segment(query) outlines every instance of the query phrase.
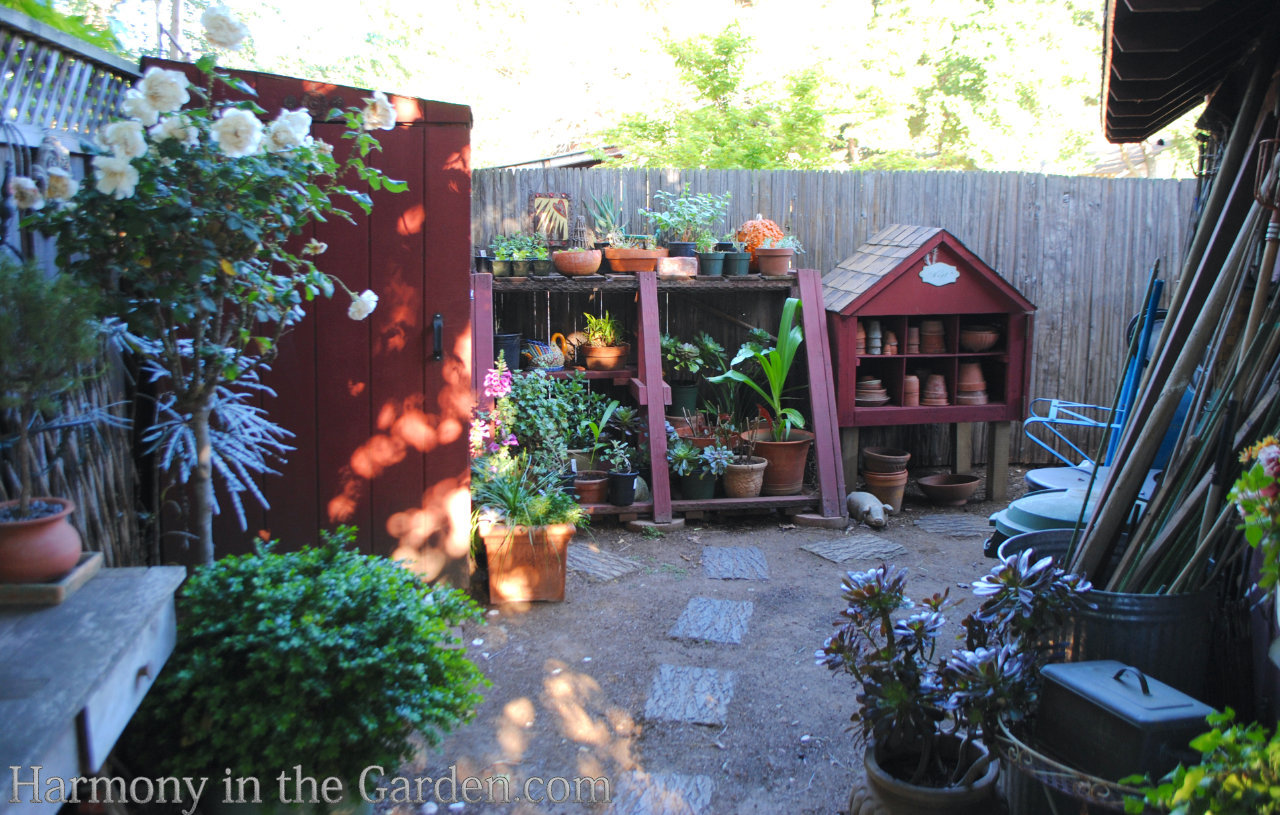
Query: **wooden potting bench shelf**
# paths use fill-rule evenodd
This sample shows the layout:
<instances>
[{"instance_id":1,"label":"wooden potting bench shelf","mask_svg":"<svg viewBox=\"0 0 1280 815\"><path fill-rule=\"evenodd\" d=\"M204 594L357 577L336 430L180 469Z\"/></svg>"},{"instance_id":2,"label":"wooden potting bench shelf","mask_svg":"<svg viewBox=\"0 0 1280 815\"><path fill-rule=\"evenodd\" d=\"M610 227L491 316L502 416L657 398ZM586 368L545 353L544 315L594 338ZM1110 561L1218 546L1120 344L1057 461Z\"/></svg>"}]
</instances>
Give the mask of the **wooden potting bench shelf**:
<instances>
[{"instance_id":1,"label":"wooden potting bench shelf","mask_svg":"<svg viewBox=\"0 0 1280 815\"><path fill-rule=\"evenodd\" d=\"M723 291L758 291L762 296L791 295L802 299L801 322L806 340L801 347L809 374L810 428L815 435L813 448L817 482L800 495L744 499L674 500L666 467L653 467L652 502L625 507L590 505L593 514L649 516L655 523L670 523L678 512L685 512L755 508L813 508L813 521L842 526L846 517L840 451L826 319L822 306L821 276L816 270L799 270L783 277L715 278L661 278L653 273L575 278L557 277L497 278L485 273L472 275L474 343L473 385L477 394L482 393L481 382L494 357L493 293L549 293L635 292L637 362L633 369L615 372L589 372L589 378L609 378L628 387L635 401L644 409L652 461L666 461L665 406L670 404L670 388L662 379L659 291L671 295Z\"/></svg>"}]
</instances>

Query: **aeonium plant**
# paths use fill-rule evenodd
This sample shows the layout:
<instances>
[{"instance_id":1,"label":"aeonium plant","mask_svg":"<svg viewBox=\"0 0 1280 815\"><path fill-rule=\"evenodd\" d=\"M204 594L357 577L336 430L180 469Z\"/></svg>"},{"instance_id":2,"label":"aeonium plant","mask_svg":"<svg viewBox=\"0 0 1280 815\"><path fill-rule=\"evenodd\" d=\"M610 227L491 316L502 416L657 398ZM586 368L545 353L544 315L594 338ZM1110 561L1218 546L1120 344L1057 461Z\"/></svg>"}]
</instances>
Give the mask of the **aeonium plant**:
<instances>
[{"instance_id":1,"label":"aeonium plant","mask_svg":"<svg viewBox=\"0 0 1280 815\"><path fill-rule=\"evenodd\" d=\"M1280 444L1274 436L1267 436L1241 452L1240 461L1248 466L1233 486L1227 498L1235 504L1243 520L1243 529L1249 545L1262 551L1262 560L1258 585L1264 589L1274 588L1280 575Z\"/></svg>"},{"instance_id":2,"label":"aeonium plant","mask_svg":"<svg viewBox=\"0 0 1280 815\"><path fill-rule=\"evenodd\" d=\"M217 68L214 55L205 55L194 64L203 76L202 85L190 84L184 73L152 67L126 95L122 107L127 118L108 124L99 134L91 184L50 173L42 193L34 181L26 185L27 224L56 239L61 269L107 294L107 310L124 321L134 349L158 380L160 417L187 440L178 445L191 455L178 475L190 474L195 500L193 529L202 561L213 560L212 517L216 505L211 481L219 456L215 440L235 433L219 433L219 388L254 375L273 360L281 337L304 317L305 304L340 287L351 299L348 316L364 320L378 304L374 291L355 292L316 264L326 244L300 238L312 223L334 217L352 218L340 205L348 201L368 214L373 203L366 189L397 192L406 188L365 163L378 144L369 131L395 128L395 111L381 92L342 114L351 148L345 161L335 158L333 146L310 136L311 116L306 110L282 110L266 125L249 86ZM216 47L237 48L245 29L220 6L205 15L206 39ZM222 85L250 99L230 102L219 97ZM157 439L157 446L175 447L171 440ZM268 437L259 427L252 436Z\"/></svg>"}]
</instances>

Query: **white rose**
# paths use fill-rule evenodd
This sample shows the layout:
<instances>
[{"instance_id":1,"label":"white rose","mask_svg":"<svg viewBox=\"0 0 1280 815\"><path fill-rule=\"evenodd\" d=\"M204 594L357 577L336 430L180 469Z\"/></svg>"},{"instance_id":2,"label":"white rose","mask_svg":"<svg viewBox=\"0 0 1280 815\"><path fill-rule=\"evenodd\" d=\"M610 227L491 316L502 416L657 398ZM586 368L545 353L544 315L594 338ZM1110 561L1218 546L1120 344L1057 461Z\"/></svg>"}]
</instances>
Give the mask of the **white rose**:
<instances>
[{"instance_id":1,"label":"white rose","mask_svg":"<svg viewBox=\"0 0 1280 815\"><path fill-rule=\"evenodd\" d=\"M359 321L367 317L375 310L378 303L378 295L370 290L365 290L359 296L354 296L348 310L348 315L350 319Z\"/></svg>"},{"instance_id":2,"label":"white rose","mask_svg":"<svg viewBox=\"0 0 1280 815\"><path fill-rule=\"evenodd\" d=\"M180 114L176 114L165 118L148 131L154 140L158 142L168 139L174 139L178 141L185 147L195 147L199 141L199 131L186 117Z\"/></svg>"},{"instance_id":3,"label":"white rose","mask_svg":"<svg viewBox=\"0 0 1280 815\"><path fill-rule=\"evenodd\" d=\"M314 256L319 255L327 251L328 245L312 237L300 252L304 256Z\"/></svg>"},{"instance_id":4,"label":"white rose","mask_svg":"<svg viewBox=\"0 0 1280 815\"><path fill-rule=\"evenodd\" d=\"M225 5L218 5L210 8L202 14L201 21L205 31L205 37L208 42L215 47L227 50L238 50L242 41L248 34L248 28L236 19Z\"/></svg>"},{"instance_id":5,"label":"white rose","mask_svg":"<svg viewBox=\"0 0 1280 815\"><path fill-rule=\"evenodd\" d=\"M333 145L321 139L315 139L313 144L317 153L322 154L329 157L333 157Z\"/></svg>"},{"instance_id":6,"label":"white rose","mask_svg":"<svg viewBox=\"0 0 1280 815\"><path fill-rule=\"evenodd\" d=\"M148 126L156 124L158 112L154 109L141 91L135 88L126 91L121 105L122 112L130 118L138 120L143 124Z\"/></svg>"},{"instance_id":7,"label":"white rose","mask_svg":"<svg viewBox=\"0 0 1280 815\"><path fill-rule=\"evenodd\" d=\"M368 130L380 129L385 130L393 130L396 123L396 112L383 92L375 91L373 97L365 99L366 105L363 111L363 129Z\"/></svg>"},{"instance_id":8,"label":"white rose","mask_svg":"<svg viewBox=\"0 0 1280 815\"><path fill-rule=\"evenodd\" d=\"M44 199L37 185L33 179L23 176L14 176L10 182L9 192L13 197L18 208L25 210L37 210L44 207Z\"/></svg>"},{"instance_id":9,"label":"white rose","mask_svg":"<svg viewBox=\"0 0 1280 815\"><path fill-rule=\"evenodd\" d=\"M94 173L96 178L96 188L100 193L113 195L117 200L133 196L139 178L138 171L132 165L129 159L118 156L100 156L93 158Z\"/></svg>"},{"instance_id":10,"label":"white rose","mask_svg":"<svg viewBox=\"0 0 1280 815\"><path fill-rule=\"evenodd\" d=\"M224 111L222 115L212 127L212 136L225 154L231 157L240 157L250 155L258 151L262 139L263 129L261 122L249 111L237 108L229 108Z\"/></svg>"},{"instance_id":11,"label":"white rose","mask_svg":"<svg viewBox=\"0 0 1280 815\"><path fill-rule=\"evenodd\" d=\"M149 106L158 113L168 113L178 110L189 101L188 80L182 72L151 67L140 81L135 85L135 89L141 92ZM155 124L154 120L148 124Z\"/></svg>"},{"instance_id":12,"label":"white rose","mask_svg":"<svg viewBox=\"0 0 1280 815\"><path fill-rule=\"evenodd\" d=\"M63 201L68 200L76 194L79 188L79 183L66 171L59 168L49 168L46 187L46 193L49 200Z\"/></svg>"},{"instance_id":13,"label":"white rose","mask_svg":"<svg viewBox=\"0 0 1280 815\"><path fill-rule=\"evenodd\" d=\"M111 123L104 128L99 140L104 147L111 150L115 156L130 160L144 155L147 151L147 144L144 136L142 122L132 120L124 120Z\"/></svg>"},{"instance_id":14,"label":"white rose","mask_svg":"<svg viewBox=\"0 0 1280 815\"><path fill-rule=\"evenodd\" d=\"M304 110L288 111L282 110L278 117L268 128L266 138L266 148L268 152L286 152L308 143L310 139L311 115Z\"/></svg>"}]
</instances>

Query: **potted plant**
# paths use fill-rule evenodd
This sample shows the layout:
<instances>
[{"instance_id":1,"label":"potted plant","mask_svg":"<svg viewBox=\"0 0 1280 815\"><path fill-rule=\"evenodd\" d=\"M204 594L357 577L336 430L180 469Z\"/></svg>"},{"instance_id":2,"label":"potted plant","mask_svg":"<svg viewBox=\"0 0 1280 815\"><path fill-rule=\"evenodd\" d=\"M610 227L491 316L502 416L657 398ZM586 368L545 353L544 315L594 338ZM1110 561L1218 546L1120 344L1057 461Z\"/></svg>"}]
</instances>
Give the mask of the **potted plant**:
<instances>
[{"instance_id":1,"label":"potted plant","mask_svg":"<svg viewBox=\"0 0 1280 815\"><path fill-rule=\"evenodd\" d=\"M619 235L610 240L610 245L602 250L612 272L619 273L638 273L655 271L659 259L668 257L670 251L665 247L653 248L648 236Z\"/></svg>"},{"instance_id":2,"label":"potted plant","mask_svg":"<svg viewBox=\"0 0 1280 815\"><path fill-rule=\"evenodd\" d=\"M750 267L752 271L758 271L758 261L756 253L757 248L767 239L781 239L786 235L776 222L763 218L762 214L757 214L755 218L745 221L735 233L735 239L740 242L751 255Z\"/></svg>"},{"instance_id":3,"label":"potted plant","mask_svg":"<svg viewBox=\"0 0 1280 815\"><path fill-rule=\"evenodd\" d=\"M783 307L775 346L767 348L755 341L745 343L731 362L729 370L718 376L709 378L710 382L734 381L747 385L763 399L772 423L771 429L748 430L745 435L754 443L757 454L769 460L761 492L766 495L787 495L799 493L802 487L805 462L813 439L813 433L803 430L804 420L799 411L782 405L786 381L803 338L802 328L794 323L796 311L802 306L799 298L787 298ZM764 379L764 387L735 367L748 359L757 364Z\"/></svg>"},{"instance_id":4,"label":"potted plant","mask_svg":"<svg viewBox=\"0 0 1280 815\"><path fill-rule=\"evenodd\" d=\"M273 544L259 543L252 554L227 557L195 571L180 591L177 645L128 729L121 749L137 764L173 777L262 779L261 798L275 800L274 779L263 778L264 768L300 769L305 777L340 779L343 803L331 811L356 811L348 805L362 803L361 788L372 794L374 773L391 773L420 749L420 737L432 745L454 726L469 720L481 699L476 690L488 682L468 657L456 625L482 618L476 604L455 589L430 586L400 564L354 550L355 528L343 527L323 534L321 545L287 553L275 552ZM266 811L309 811L303 808L267 805ZM207 790L201 804L224 797Z\"/></svg>"},{"instance_id":5,"label":"potted plant","mask_svg":"<svg viewBox=\"0 0 1280 815\"><path fill-rule=\"evenodd\" d=\"M522 453L490 467L482 462L472 463L472 501L478 508L478 529L483 539L488 568L490 602L539 601L562 602L564 595L567 547L578 527L586 523L588 516L576 500L560 488L558 471L545 469Z\"/></svg>"},{"instance_id":6,"label":"potted plant","mask_svg":"<svg viewBox=\"0 0 1280 815\"><path fill-rule=\"evenodd\" d=\"M727 235L717 244L717 248L722 249L725 253L723 268L723 275L733 277L741 277L749 274L752 255L741 241L736 240L732 233Z\"/></svg>"},{"instance_id":7,"label":"potted plant","mask_svg":"<svg viewBox=\"0 0 1280 815\"><path fill-rule=\"evenodd\" d=\"M609 486L608 471L600 469L597 465L597 454L605 450L607 443L601 440L601 436L608 425L611 417L620 404L617 400L611 400L604 408L599 418L589 417L580 422L589 439L589 455L584 469L575 462L576 469L574 483L574 488L580 501L585 504L604 504Z\"/></svg>"},{"instance_id":8,"label":"potted plant","mask_svg":"<svg viewBox=\"0 0 1280 815\"><path fill-rule=\"evenodd\" d=\"M585 336L586 340L582 347L587 370L604 371L622 370L625 366L630 345L622 341L622 330L618 321L606 310L602 316L596 316L589 313L583 313L586 320Z\"/></svg>"},{"instance_id":9,"label":"potted plant","mask_svg":"<svg viewBox=\"0 0 1280 815\"><path fill-rule=\"evenodd\" d=\"M672 472L680 478L681 495L686 500L705 500L714 497L716 483L733 457L732 450L722 445L713 443L703 447L696 446L687 438L675 436L670 439L668 450L668 459Z\"/></svg>"},{"instance_id":10,"label":"potted plant","mask_svg":"<svg viewBox=\"0 0 1280 815\"><path fill-rule=\"evenodd\" d=\"M595 274L600 268L603 253L598 249L590 250L580 247L574 247L552 253L552 259L555 269L562 274L569 276L586 276Z\"/></svg>"},{"instance_id":11,"label":"potted plant","mask_svg":"<svg viewBox=\"0 0 1280 815\"><path fill-rule=\"evenodd\" d=\"M550 255L546 237L541 234L531 234L530 239L530 249L533 261L532 268L533 276L545 277L551 275L556 269Z\"/></svg>"},{"instance_id":12,"label":"potted plant","mask_svg":"<svg viewBox=\"0 0 1280 815\"><path fill-rule=\"evenodd\" d=\"M610 447L605 456L611 466L608 475L609 488L608 493L609 502L616 506L629 506L635 502L636 480L640 473L636 464L636 449L624 439L619 438L610 440Z\"/></svg>"},{"instance_id":13,"label":"potted plant","mask_svg":"<svg viewBox=\"0 0 1280 815\"><path fill-rule=\"evenodd\" d=\"M724 251L714 251L716 241L710 230L704 228L698 235L696 243L699 270L698 275L722 277L725 257Z\"/></svg>"},{"instance_id":14,"label":"potted plant","mask_svg":"<svg viewBox=\"0 0 1280 815\"><path fill-rule=\"evenodd\" d=\"M654 201L661 209L639 208L640 215L649 220L658 231L673 257L693 257L695 253L695 243L699 235L704 229L709 230L727 211L730 194L717 195L709 194L690 194L687 182L679 193L661 190L654 193Z\"/></svg>"},{"instance_id":15,"label":"potted plant","mask_svg":"<svg viewBox=\"0 0 1280 815\"><path fill-rule=\"evenodd\" d=\"M851 717L865 746L866 786L854 789L848 811L879 805L885 813L987 813L993 811L997 763L987 746L998 736L1000 726L1018 727L1034 713L1039 691L1039 670L1048 659L1054 633L1061 627L1071 609L1085 605L1089 582L1054 567L1050 558L1031 561L1029 553L1005 558L972 587L982 603L962 624L966 633L965 647L947 653L937 650L949 590L913 604L905 593L907 570L884 566L846 574L842 584L844 607L834 633L816 654L819 665L853 676L860 710ZM919 609L905 617L897 612L910 608Z\"/></svg>"},{"instance_id":16,"label":"potted plant","mask_svg":"<svg viewBox=\"0 0 1280 815\"><path fill-rule=\"evenodd\" d=\"M726 496L733 498L751 498L759 496L762 488L764 474L769 462L763 457L754 455L754 441L745 434L741 434L739 443L735 449L735 457L727 464L723 480Z\"/></svg>"},{"instance_id":17,"label":"potted plant","mask_svg":"<svg viewBox=\"0 0 1280 815\"><path fill-rule=\"evenodd\" d=\"M755 250L755 256L761 275L774 276L784 275L789 272L793 255L804 252L798 239L791 235L780 238L765 238Z\"/></svg>"},{"instance_id":18,"label":"potted plant","mask_svg":"<svg viewBox=\"0 0 1280 815\"><path fill-rule=\"evenodd\" d=\"M16 261L0 250L0 406L17 412L17 432L13 438L0 440L15 447L19 498L0 504L0 582L40 582L57 578L75 566L81 553L81 538L68 519L75 505L65 498L33 497L36 462L33 436L108 417L105 410L71 419L60 415L68 392L93 374L91 367L101 351L97 324L91 320L95 299L89 289L66 275L49 276L33 263Z\"/></svg>"},{"instance_id":19,"label":"potted plant","mask_svg":"<svg viewBox=\"0 0 1280 815\"><path fill-rule=\"evenodd\" d=\"M493 254L491 265L494 277L511 277L513 269L512 265L514 252L516 247L516 241L514 237L503 235L496 235L491 238L490 250Z\"/></svg>"},{"instance_id":20,"label":"potted plant","mask_svg":"<svg viewBox=\"0 0 1280 815\"><path fill-rule=\"evenodd\" d=\"M511 277L529 277L533 272L533 264L539 248L539 242L536 237L527 233L519 233L508 238L511 255L512 265Z\"/></svg>"}]
</instances>

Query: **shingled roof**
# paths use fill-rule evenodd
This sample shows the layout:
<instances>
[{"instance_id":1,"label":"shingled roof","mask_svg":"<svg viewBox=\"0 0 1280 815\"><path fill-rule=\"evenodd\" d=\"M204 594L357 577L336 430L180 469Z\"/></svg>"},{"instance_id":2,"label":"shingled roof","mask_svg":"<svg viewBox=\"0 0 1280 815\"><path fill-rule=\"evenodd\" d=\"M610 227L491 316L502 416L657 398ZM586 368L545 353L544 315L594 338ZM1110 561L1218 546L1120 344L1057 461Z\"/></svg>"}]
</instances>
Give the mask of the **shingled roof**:
<instances>
[{"instance_id":1,"label":"shingled roof","mask_svg":"<svg viewBox=\"0 0 1280 815\"><path fill-rule=\"evenodd\" d=\"M927 227L895 224L889 226L872 236L851 255L822 277L825 309L840 312L854 300L866 292L936 235L944 230L939 227Z\"/></svg>"}]
</instances>

